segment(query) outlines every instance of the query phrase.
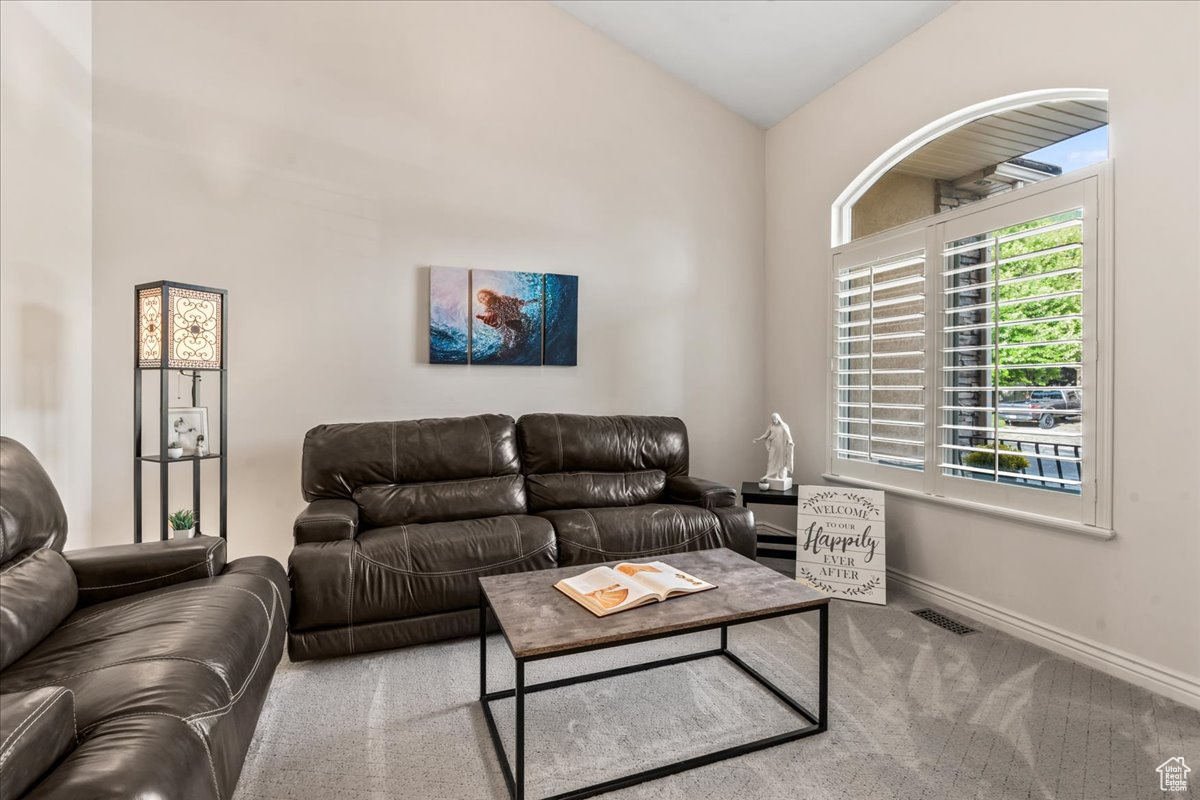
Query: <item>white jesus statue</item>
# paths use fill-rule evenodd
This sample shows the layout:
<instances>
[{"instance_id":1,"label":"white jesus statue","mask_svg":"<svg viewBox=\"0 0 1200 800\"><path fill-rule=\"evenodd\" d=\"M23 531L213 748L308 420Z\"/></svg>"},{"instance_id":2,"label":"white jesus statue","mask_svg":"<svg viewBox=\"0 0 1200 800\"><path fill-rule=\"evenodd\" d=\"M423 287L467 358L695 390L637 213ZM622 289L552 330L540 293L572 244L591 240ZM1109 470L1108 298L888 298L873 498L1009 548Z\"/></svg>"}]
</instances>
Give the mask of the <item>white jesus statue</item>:
<instances>
[{"instance_id":1,"label":"white jesus statue","mask_svg":"<svg viewBox=\"0 0 1200 800\"><path fill-rule=\"evenodd\" d=\"M789 427L782 419L778 413L773 413L766 431L752 442L766 441L768 460L767 472L760 480L768 482L772 490L785 491L791 488L794 465L794 442Z\"/></svg>"}]
</instances>

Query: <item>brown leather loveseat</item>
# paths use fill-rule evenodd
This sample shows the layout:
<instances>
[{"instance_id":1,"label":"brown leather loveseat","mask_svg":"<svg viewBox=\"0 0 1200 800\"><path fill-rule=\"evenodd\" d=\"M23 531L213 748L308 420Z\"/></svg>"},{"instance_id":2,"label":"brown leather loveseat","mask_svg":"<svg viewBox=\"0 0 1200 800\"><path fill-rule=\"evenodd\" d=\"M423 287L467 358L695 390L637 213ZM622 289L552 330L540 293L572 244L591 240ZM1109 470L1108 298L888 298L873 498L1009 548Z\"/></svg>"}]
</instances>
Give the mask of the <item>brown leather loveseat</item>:
<instances>
[{"instance_id":1,"label":"brown leather loveseat","mask_svg":"<svg viewBox=\"0 0 1200 800\"><path fill-rule=\"evenodd\" d=\"M61 552L68 528L64 508L46 472L24 445L0 436L0 800L16 798L227 800L233 793L266 694L283 649L288 597L285 572L274 559L253 556L226 563L224 539L205 537Z\"/></svg>"},{"instance_id":2,"label":"brown leather loveseat","mask_svg":"<svg viewBox=\"0 0 1200 800\"><path fill-rule=\"evenodd\" d=\"M500 415L406 421L321 425L308 432L302 453L302 491L309 504L296 520L289 572L293 589L288 651L293 660L344 655L467 635L478 631L478 576L645 557L725 546L754 557L753 516L736 504L733 489L688 475L688 443L685 425L676 418L531 414L517 420Z\"/></svg>"}]
</instances>

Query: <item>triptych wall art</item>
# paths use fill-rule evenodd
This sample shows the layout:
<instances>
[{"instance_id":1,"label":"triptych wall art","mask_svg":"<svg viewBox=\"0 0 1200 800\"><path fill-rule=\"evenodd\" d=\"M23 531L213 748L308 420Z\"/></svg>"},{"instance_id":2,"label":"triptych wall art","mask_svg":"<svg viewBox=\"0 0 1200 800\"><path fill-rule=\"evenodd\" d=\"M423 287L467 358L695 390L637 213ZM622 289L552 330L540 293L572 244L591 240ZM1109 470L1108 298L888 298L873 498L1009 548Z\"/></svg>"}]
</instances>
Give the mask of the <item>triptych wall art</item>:
<instances>
[{"instance_id":1,"label":"triptych wall art","mask_svg":"<svg viewBox=\"0 0 1200 800\"><path fill-rule=\"evenodd\" d=\"M430 271L430 364L475 364L575 366L577 362L578 276L558 274L433 267Z\"/></svg>"}]
</instances>

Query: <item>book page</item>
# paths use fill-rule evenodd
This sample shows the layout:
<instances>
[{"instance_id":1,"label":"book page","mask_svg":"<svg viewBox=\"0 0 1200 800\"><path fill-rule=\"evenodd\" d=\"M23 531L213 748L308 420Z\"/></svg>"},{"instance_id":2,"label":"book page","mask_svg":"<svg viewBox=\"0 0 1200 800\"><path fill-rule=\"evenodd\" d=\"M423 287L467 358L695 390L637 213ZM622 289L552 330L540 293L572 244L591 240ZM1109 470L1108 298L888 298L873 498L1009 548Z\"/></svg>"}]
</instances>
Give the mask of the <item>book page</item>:
<instances>
[{"instance_id":1,"label":"book page","mask_svg":"<svg viewBox=\"0 0 1200 800\"><path fill-rule=\"evenodd\" d=\"M594 604L605 613L618 611L642 601L649 596L656 595L655 591L632 580L608 567L600 567L571 578L559 582L589 602Z\"/></svg>"},{"instance_id":2,"label":"book page","mask_svg":"<svg viewBox=\"0 0 1200 800\"><path fill-rule=\"evenodd\" d=\"M715 588L715 585L702 580L660 561L641 564L628 563L617 565L616 571L634 581L643 585L659 597L663 599L673 594L684 594Z\"/></svg>"}]
</instances>

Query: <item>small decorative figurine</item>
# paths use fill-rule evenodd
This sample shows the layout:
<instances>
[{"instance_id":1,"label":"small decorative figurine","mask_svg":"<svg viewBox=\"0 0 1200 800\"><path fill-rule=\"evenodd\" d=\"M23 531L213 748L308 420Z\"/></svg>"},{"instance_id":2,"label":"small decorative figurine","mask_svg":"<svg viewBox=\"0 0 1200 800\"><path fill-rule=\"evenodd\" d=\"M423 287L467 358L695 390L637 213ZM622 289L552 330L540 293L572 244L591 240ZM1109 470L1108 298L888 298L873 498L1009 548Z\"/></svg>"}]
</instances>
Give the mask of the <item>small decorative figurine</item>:
<instances>
[{"instance_id":1,"label":"small decorative figurine","mask_svg":"<svg viewBox=\"0 0 1200 800\"><path fill-rule=\"evenodd\" d=\"M766 431L752 442L765 441L768 455L767 473L760 479L760 484L766 482L770 490L785 491L791 488L794 465L794 442L789 427L782 419L778 413L773 413Z\"/></svg>"}]
</instances>

